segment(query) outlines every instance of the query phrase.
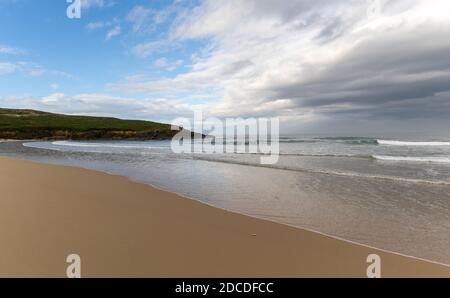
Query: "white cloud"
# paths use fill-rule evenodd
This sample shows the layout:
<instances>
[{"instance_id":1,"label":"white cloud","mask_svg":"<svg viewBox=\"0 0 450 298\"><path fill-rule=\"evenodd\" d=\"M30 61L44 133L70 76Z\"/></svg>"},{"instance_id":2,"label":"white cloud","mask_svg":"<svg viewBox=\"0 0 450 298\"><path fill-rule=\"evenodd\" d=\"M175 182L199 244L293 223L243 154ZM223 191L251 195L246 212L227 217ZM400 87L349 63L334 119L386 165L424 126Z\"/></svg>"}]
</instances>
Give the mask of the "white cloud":
<instances>
[{"instance_id":1,"label":"white cloud","mask_svg":"<svg viewBox=\"0 0 450 298\"><path fill-rule=\"evenodd\" d=\"M0 62L0 75L10 74L15 72L22 73L28 75L32 77L39 77L45 75L53 76L58 77L62 77L68 79L75 79L76 77L66 72L57 70L47 69L40 65L36 63L20 61L16 62Z\"/></svg>"},{"instance_id":2,"label":"white cloud","mask_svg":"<svg viewBox=\"0 0 450 298\"><path fill-rule=\"evenodd\" d=\"M24 52L23 50L7 46L3 45L0 44L0 54L11 54L16 55L23 54Z\"/></svg>"},{"instance_id":3,"label":"white cloud","mask_svg":"<svg viewBox=\"0 0 450 298\"><path fill-rule=\"evenodd\" d=\"M133 30L135 33L143 30L145 26L149 26L148 23L150 16L151 18L152 10L148 9L143 6L135 6L128 14L126 18L129 22L133 23Z\"/></svg>"},{"instance_id":4,"label":"white cloud","mask_svg":"<svg viewBox=\"0 0 450 298\"><path fill-rule=\"evenodd\" d=\"M28 70L28 74L33 77L39 77L43 75L45 71L44 69L37 67L39 68L33 68Z\"/></svg>"},{"instance_id":5,"label":"white cloud","mask_svg":"<svg viewBox=\"0 0 450 298\"><path fill-rule=\"evenodd\" d=\"M81 7L86 9L94 7L109 7L115 4L114 3L114 2L110 0L81 0Z\"/></svg>"},{"instance_id":6,"label":"white cloud","mask_svg":"<svg viewBox=\"0 0 450 298\"><path fill-rule=\"evenodd\" d=\"M89 30L94 30L102 28L106 26L107 25L103 22L91 22L86 25L86 28Z\"/></svg>"},{"instance_id":7,"label":"white cloud","mask_svg":"<svg viewBox=\"0 0 450 298\"><path fill-rule=\"evenodd\" d=\"M139 99L118 97L105 94L80 94L72 96L61 93L53 93L47 96L41 97L24 96L8 97L0 98L0 102L1 106L15 108L28 108L58 113L103 116L116 117L130 119L139 119L169 122L178 117L183 116L191 116L193 112L192 107L179 101L163 99Z\"/></svg>"},{"instance_id":8,"label":"white cloud","mask_svg":"<svg viewBox=\"0 0 450 298\"><path fill-rule=\"evenodd\" d=\"M118 25L117 24L114 28L107 32L106 38L105 38L107 41L116 36L120 35L121 33L121 27Z\"/></svg>"},{"instance_id":9,"label":"white cloud","mask_svg":"<svg viewBox=\"0 0 450 298\"><path fill-rule=\"evenodd\" d=\"M0 75L9 74L15 72L17 69L18 68L16 64L12 63L4 62L0 62Z\"/></svg>"},{"instance_id":10,"label":"white cloud","mask_svg":"<svg viewBox=\"0 0 450 298\"><path fill-rule=\"evenodd\" d=\"M164 8L158 10L140 5L135 6L131 9L127 15L126 20L133 24L133 33L144 32L142 33L153 31L157 26L166 22L170 19L171 16L176 14L181 11L184 4L183 1L174 1L169 5Z\"/></svg>"},{"instance_id":11,"label":"white cloud","mask_svg":"<svg viewBox=\"0 0 450 298\"><path fill-rule=\"evenodd\" d=\"M158 41L153 41L139 44L133 47L132 49L132 53L139 58L146 58L154 54L155 53L162 51L164 47L168 45L168 41L162 40L156 40Z\"/></svg>"},{"instance_id":12,"label":"white cloud","mask_svg":"<svg viewBox=\"0 0 450 298\"><path fill-rule=\"evenodd\" d=\"M164 57L163 57L154 61L154 67L159 69L163 69L168 71L172 71L176 69L182 65L184 61L181 59L174 61L173 62Z\"/></svg>"},{"instance_id":13,"label":"white cloud","mask_svg":"<svg viewBox=\"0 0 450 298\"><path fill-rule=\"evenodd\" d=\"M156 60L155 59L154 66L157 68L164 68L168 66L169 64L167 58L164 57Z\"/></svg>"},{"instance_id":14,"label":"white cloud","mask_svg":"<svg viewBox=\"0 0 450 298\"><path fill-rule=\"evenodd\" d=\"M112 18L111 20L107 21L99 21L91 22L86 25L86 29L90 31L94 31L99 29L115 27L119 25L120 25L120 19L118 18Z\"/></svg>"}]
</instances>

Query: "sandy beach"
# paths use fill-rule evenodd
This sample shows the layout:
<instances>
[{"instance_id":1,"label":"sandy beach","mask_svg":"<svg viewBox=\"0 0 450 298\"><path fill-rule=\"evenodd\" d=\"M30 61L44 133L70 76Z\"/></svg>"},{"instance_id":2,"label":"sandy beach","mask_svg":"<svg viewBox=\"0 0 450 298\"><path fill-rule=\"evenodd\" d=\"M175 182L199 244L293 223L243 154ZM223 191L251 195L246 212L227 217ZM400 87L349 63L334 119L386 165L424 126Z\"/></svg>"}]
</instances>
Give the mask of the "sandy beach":
<instances>
[{"instance_id":1,"label":"sandy beach","mask_svg":"<svg viewBox=\"0 0 450 298\"><path fill-rule=\"evenodd\" d=\"M0 158L0 277L64 277L66 270L66 257L74 252L82 257L82 277L347 277L366 277L366 259L369 254L377 254L382 258L382 277L450 277L450 267L389 253L324 236L319 234L229 212L212 207L117 176L76 168L40 164L28 161Z\"/></svg>"}]
</instances>

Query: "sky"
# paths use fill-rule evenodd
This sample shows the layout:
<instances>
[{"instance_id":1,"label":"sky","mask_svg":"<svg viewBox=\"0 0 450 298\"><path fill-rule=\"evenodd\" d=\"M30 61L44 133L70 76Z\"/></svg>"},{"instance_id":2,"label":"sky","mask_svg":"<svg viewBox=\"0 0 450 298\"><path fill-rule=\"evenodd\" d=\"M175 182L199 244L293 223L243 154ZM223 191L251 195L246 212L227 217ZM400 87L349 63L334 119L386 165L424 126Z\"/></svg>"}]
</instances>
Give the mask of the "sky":
<instances>
[{"instance_id":1,"label":"sky","mask_svg":"<svg viewBox=\"0 0 450 298\"><path fill-rule=\"evenodd\" d=\"M194 109L201 109L206 117L280 117L282 133L354 133L397 131L422 131L439 132L450 128L450 1L444 0L175 0L81 0L81 19L67 18L67 0L0 0L0 107L29 108L60 113L107 116L168 122L177 117L192 117Z\"/></svg>"}]
</instances>

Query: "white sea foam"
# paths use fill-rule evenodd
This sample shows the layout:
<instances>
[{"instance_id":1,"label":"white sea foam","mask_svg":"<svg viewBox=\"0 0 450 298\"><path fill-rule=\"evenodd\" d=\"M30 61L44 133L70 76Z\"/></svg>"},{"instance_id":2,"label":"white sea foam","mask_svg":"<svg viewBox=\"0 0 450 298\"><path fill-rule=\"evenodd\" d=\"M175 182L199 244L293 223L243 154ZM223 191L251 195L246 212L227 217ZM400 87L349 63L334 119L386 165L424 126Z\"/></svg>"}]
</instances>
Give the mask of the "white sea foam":
<instances>
[{"instance_id":1,"label":"white sea foam","mask_svg":"<svg viewBox=\"0 0 450 298\"><path fill-rule=\"evenodd\" d=\"M450 146L450 142L422 142L416 141L418 142L408 141L388 140L377 140L378 144L381 145L401 146Z\"/></svg>"},{"instance_id":2,"label":"white sea foam","mask_svg":"<svg viewBox=\"0 0 450 298\"><path fill-rule=\"evenodd\" d=\"M146 144L137 145L131 144L126 144L120 145L116 144L100 143L84 143L80 142L62 141L54 141L51 145L60 146L78 147L97 148L111 148L132 149L152 149L159 148L161 147L150 146Z\"/></svg>"},{"instance_id":3,"label":"white sea foam","mask_svg":"<svg viewBox=\"0 0 450 298\"><path fill-rule=\"evenodd\" d=\"M425 162L444 163L450 163L450 158L444 157L417 157L397 156L390 156L374 155L373 157L376 159L380 160L391 161L396 161L417 162Z\"/></svg>"}]
</instances>

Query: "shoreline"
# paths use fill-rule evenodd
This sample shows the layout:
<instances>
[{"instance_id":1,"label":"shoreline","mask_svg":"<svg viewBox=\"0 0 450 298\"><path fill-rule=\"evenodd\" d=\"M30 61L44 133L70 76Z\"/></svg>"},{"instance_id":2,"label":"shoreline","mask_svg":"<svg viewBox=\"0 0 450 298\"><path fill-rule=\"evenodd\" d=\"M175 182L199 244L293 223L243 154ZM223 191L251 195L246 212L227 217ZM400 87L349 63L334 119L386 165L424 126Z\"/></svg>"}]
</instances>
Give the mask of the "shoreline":
<instances>
[{"instance_id":1,"label":"shoreline","mask_svg":"<svg viewBox=\"0 0 450 298\"><path fill-rule=\"evenodd\" d=\"M196 198L187 196L180 193L164 189L148 183L142 181L131 179L130 177L119 175L105 171L95 170L91 170L100 173L115 176L122 177L132 182L133 182L150 186L150 187L161 191L170 193L185 199L191 200L198 203L217 209L227 212L248 217L251 218L265 221L296 229L318 234L322 236L356 245L379 251L413 259L420 261L423 261L434 264L450 268L450 260L448 264L428 259L393 251L362 243L361 243L347 239L322 232L316 230L298 226L260 217L253 215L239 212L224 208L218 207L206 202ZM87 168L78 167L82 169L86 169Z\"/></svg>"},{"instance_id":2,"label":"shoreline","mask_svg":"<svg viewBox=\"0 0 450 298\"><path fill-rule=\"evenodd\" d=\"M369 254L379 254L382 261L382 275L386 277L450 277L450 267L436 263L368 247L307 230L235 213L210 206L191 198L186 198L119 176L73 167L42 164L36 162L0 157L0 173L2 192L0 215L0 254L5 256L0 263L0 276L64 277L66 268L65 257L72 253L79 253L82 259L83 277L128 277L132 276L149 277L365 277L367 266L366 259Z\"/></svg>"},{"instance_id":3,"label":"shoreline","mask_svg":"<svg viewBox=\"0 0 450 298\"><path fill-rule=\"evenodd\" d=\"M101 170L91 169L79 166L67 165L62 165L43 162L35 161L29 159L16 157L9 157L0 155L0 159L2 157L10 158L23 161L27 161L39 164L52 165L78 169L82 169L99 173L123 178L134 183L143 184L160 191L170 193L182 198L186 199L217 209L239 215L241 215L255 219L267 221L284 226L302 230L314 233L337 240L379 251L413 259L447 267L450 267L450 260L448 264L430 259L419 257L391 250L385 249L351 240L316 230L285 223L270 219L227 209L222 207L218 207L214 205L196 198L194 197L190 197L181 193L160 187L154 185L150 183L137 179L133 179L127 176ZM334 174L315 172L311 172L314 173L328 175L334 175ZM369 177L373 179L378 177ZM22 140L17 142L23 142Z\"/></svg>"},{"instance_id":4,"label":"shoreline","mask_svg":"<svg viewBox=\"0 0 450 298\"><path fill-rule=\"evenodd\" d=\"M73 163L69 164L57 162L43 161L28 158L25 156L9 156L11 157L24 160L33 160L38 163L53 164L78 168L82 168L116 176L120 176L132 181L145 184L157 189L178 195L184 198L190 199L219 209L247 216L258 219L261 219L280 224L296 228L302 229L336 239L378 250L399 255L450 267L450 258L434 258L419 254L426 250L415 250L416 254L406 251L407 246L396 246L396 248L389 248L385 247L381 248L377 245L377 242L371 241L373 243L364 243L357 240L351 240L351 237L337 236L336 233L330 233L324 232L319 229L308 228L301 224L292 224L273 218L255 215L242 211L231 209L211 203L204 197L202 199L194 196L189 196L181 190L175 191L171 182L171 186L165 185L164 187L156 185L142 178L126 175L119 171L113 171L82 165L78 165ZM344 176L343 175L318 171L311 171L305 170L304 173L318 174L326 176ZM372 176L350 175L351 177L360 178L383 179L382 176ZM417 184L421 182L415 181L407 180L401 179L394 179L396 182L403 183L405 182ZM426 249L426 245L415 242L418 246L422 245L422 249ZM424 183L430 184L444 185L441 183L434 183L429 181ZM253 167L253 165L241 164L236 165L243 165ZM221 161L212 161L213 166L215 162L221 163ZM275 168L273 169L282 171L284 170ZM347 229L343 225L341 229ZM49 149L51 150L60 151L55 149ZM25 144L22 141L18 143ZM33 148L33 146L24 146ZM386 178L389 181L393 179ZM210 161L205 160L208 164ZM366 230L366 233L371 232ZM406 245L408 243L402 242ZM261 166L255 166L259 168Z\"/></svg>"}]
</instances>

